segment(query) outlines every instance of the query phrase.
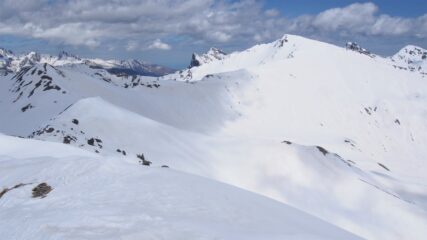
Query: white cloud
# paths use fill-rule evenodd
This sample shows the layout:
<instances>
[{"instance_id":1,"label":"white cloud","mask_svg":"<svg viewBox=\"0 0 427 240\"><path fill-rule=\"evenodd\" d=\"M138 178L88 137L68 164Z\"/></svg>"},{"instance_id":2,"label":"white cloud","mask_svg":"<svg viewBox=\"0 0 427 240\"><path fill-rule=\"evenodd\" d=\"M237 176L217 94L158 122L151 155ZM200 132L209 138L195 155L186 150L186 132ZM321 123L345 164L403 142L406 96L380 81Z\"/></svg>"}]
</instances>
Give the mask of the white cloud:
<instances>
[{"instance_id":1,"label":"white cloud","mask_svg":"<svg viewBox=\"0 0 427 240\"><path fill-rule=\"evenodd\" d=\"M298 32L304 32L304 28L313 32L317 32L333 34L354 35L360 34L371 36L413 37L427 34L427 28L422 27L427 21L423 16L416 18L407 18L395 17L383 14L378 14L379 10L378 6L372 3L355 3L342 8L333 8L312 16L308 15L296 18L291 23L291 29Z\"/></svg>"},{"instance_id":2,"label":"white cloud","mask_svg":"<svg viewBox=\"0 0 427 240\"><path fill-rule=\"evenodd\" d=\"M13 34L56 41L72 45L85 45L94 47L110 40L121 40L136 39L140 42L150 42L165 36L180 36L193 41L203 41L210 44L244 41L248 39L253 39L253 35L258 34L262 36L269 35L264 33L273 30L264 28L268 25L265 13L274 19L277 11L271 10L265 12L258 0L242 0L237 2L208 0L161 0L151 1L129 0L58 0L54 1L44 0L5 0L0 3L0 34ZM165 48L165 45L159 45L160 48ZM277 37L283 34L278 32ZM7 11L7 15L2 13Z\"/></svg>"},{"instance_id":3,"label":"white cloud","mask_svg":"<svg viewBox=\"0 0 427 240\"><path fill-rule=\"evenodd\" d=\"M372 3L366 3L364 4L356 3L343 8L335 8L324 11L319 14L313 18L312 22L313 26L318 27L324 30L332 31L336 31L342 29L350 29L354 31L362 31L371 23L375 20L374 15L378 10L377 6Z\"/></svg>"},{"instance_id":4,"label":"white cloud","mask_svg":"<svg viewBox=\"0 0 427 240\"><path fill-rule=\"evenodd\" d=\"M160 39L156 39L153 43L149 45L148 49L152 49L165 50L170 50L172 47L166 43L162 42Z\"/></svg>"},{"instance_id":5,"label":"white cloud","mask_svg":"<svg viewBox=\"0 0 427 240\"><path fill-rule=\"evenodd\" d=\"M276 9L269 9L264 12L267 17L276 17L281 13Z\"/></svg>"},{"instance_id":6,"label":"white cloud","mask_svg":"<svg viewBox=\"0 0 427 240\"><path fill-rule=\"evenodd\" d=\"M126 50L129 51L133 51L138 49L139 45L137 41L135 41L131 40L130 42L129 40L126 46Z\"/></svg>"},{"instance_id":7,"label":"white cloud","mask_svg":"<svg viewBox=\"0 0 427 240\"><path fill-rule=\"evenodd\" d=\"M102 46L108 47L114 42L116 49L124 49L131 51L139 49L151 42L150 48L168 50L171 46L161 41L164 37L180 39L190 45L195 42L207 45L223 46L229 44L241 46L247 46L259 42L274 40L287 32L310 36L325 35L332 39L341 36L354 36L359 35L377 37L427 38L427 14L416 18L404 18L380 14L380 9L374 3L356 3L345 7L329 9L315 15L305 15L290 19L284 17L275 9L265 9L261 1L255 0L226 1L204 0L80 0L2 0L0 4L0 34L8 34L43 39L70 45L95 47ZM122 47L123 42L127 43Z\"/></svg>"}]
</instances>

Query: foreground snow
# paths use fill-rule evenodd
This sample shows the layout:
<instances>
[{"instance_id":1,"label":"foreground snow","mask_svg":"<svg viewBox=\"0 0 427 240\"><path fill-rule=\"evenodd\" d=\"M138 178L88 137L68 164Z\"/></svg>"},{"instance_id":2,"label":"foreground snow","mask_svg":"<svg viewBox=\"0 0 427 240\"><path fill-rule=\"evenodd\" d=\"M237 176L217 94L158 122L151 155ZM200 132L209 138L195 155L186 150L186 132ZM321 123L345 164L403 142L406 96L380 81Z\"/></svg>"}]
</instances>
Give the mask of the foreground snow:
<instances>
[{"instance_id":1,"label":"foreground snow","mask_svg":"<svg viewBox=\"0 0 427 240\"><path fill-rule=\"evenodd\" d=\"M186 174L167 168L148 168L128 161L124 158L107 158L59 144L19 139L0 135L0 173L3 187L11 187L21 183L26 185L9 191L0 198L0 231L4 239L173 239L347 239L360 239L355 236L316 218L288 206L243 190L196 176ZM44 181L54 189L43 198L31 198L31 189Z\"/></svg>"}]
</instances>

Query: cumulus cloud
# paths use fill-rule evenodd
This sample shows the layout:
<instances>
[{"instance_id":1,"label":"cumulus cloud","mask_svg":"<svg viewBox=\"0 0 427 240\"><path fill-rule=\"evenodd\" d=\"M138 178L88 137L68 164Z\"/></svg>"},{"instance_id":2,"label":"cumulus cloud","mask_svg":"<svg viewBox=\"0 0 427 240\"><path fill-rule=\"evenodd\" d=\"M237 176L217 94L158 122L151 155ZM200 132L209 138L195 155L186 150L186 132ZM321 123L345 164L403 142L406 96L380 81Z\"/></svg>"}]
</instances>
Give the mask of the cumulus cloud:
<instances>
[{"instance_id":1,"label":"cumulus cloud","mask_svg":"<svg viewBox=\"0 0 427 240\"><path fill-rule=\"evenodd\" d=\"M264 12L267 17L276 17L281 13L276 9L269 9Z\"/></svg>"},{"instance_id":2,"label":"cumulus cloud","mask_svg":"<svg viewBox=\"0 0 427 240\"><path fill-rule=\"evenodd\" d=\"M163 42L159 39L156 39L153 43L148 46L148 49L152 49L165 50L170 50L171 48L172 47L168 44Z\"/></svg>"},{"instance_id":3,"label":"cumulus cloud","mask_svg":"<svg viewBox=\"0 0 427 240\"><path fill-rule=\"evenodd\" d=\"M282 16L277 9L265 9L261 1L256 0L222 1L207 0L54 0L2 0L0 4L0 34L7 34L48 40L57 43L95 48L101 46L111 46L112 42L118 43L117 48L122 48L130 51L142 49L150 43L149 48L154 49L168 50L173 47L159 40L167 38L182 39L190 44L195 42L210 45L220 46L229 44L246 46L254 43L273 40L288 32L309 36L326 35L332 39L336 36L352 36L361 35L366 36L418 38L427 38L427 14L416 18L404 18L381 14L379 8L373 3L356 3L345 7L329 9L315 15L305 15L289 19Z\"/></svg>"},{"instance_id":4,"label":"cumulus cloud","mask_svg":"<svg viewBox=\"0 0 427 240\"><path fill-rule=\"evenodd\" d=\"M316 15L309 15L298 17L290 22L289 29L296 32L303 32L306 30L316 33L317 32L344 35L356 35L358 34L370 36L392 36L397 37L401 36L408 37L425 37L427 33L427 28L423 27L427 22L426 15L415 18L407 18L395 17L383 14L379 14L379 7L372 3L355 3L342 8L335 8L327 10Z\"/></svg>"},{"instance_id":5,"label":"cumulus cloud","mask_svg":"<svg viewBox=\"0 0 427 240\"><path fill-rule=\"evenodd\" d=\"M271 31L271 29L263 29L264 22L262 5L255 0L243 0L235 2L208 0L123 0L119 1L111 0L58 0L54 1L44 0L5 0L0 3L0 34L11 34L57 41L72 45L83 45L95 47L110 39L120 40L137 39L141 42L151 42L164 36L184 36L191 39L213 43L224 43L246 38L258 32ZM165 45L157 44L152 46L164 49ZM275 15L274 11L270 11L269 15Z\"/></svg>"},{"instance_id":6,"label":"cumulus cloud","mask_svg":"<svg viewBox=\"0 0 427 240\"><path fill-rule=\"evenodd\" d=\"M364 4L355 3L344 8L335 8L327 10L313 17L311 24L315 27L317 27L323 30L332 31L342 30L344 29L353 31L358 32L364 31L367 24L373 22L375 19L374 14L378 11L378 7L372 3L368 3Z\"/></svg>"}]
</instances>

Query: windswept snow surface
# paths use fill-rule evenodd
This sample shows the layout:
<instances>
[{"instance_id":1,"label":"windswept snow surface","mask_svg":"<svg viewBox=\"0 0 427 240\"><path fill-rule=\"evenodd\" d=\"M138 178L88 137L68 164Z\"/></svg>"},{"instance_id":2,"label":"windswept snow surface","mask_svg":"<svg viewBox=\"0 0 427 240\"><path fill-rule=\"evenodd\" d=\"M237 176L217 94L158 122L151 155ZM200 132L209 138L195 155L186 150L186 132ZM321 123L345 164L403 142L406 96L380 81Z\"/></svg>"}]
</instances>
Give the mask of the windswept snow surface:
<instances>
[{"instance_id":1,"label":"windswept snow surface","mask_svg":"<svg viewBox=\"0 0 427 240\"><path fill-rule=\"evenodd\" d=\"M11 74L0 78L0 131L7 134L69 144L96 153L106 159L119 158L130 164L138 162L137 155L143 153L155 169L165 164L174 169L227 183L274 199L299 209L364 238L371 239L427 239L427 180L426 173L427 141L427 85L425 73L398 66L414 62L398 62L388 58L371 55L296 36L287 35L275 42L255 46L247 50L210 59L199 66L183 70L160 78L120 76L82 64L63 66L35 65L11 78ZM61 87L46 89L45 85Z\"/></svg>"},{"instance_id":2,"label":"windswept snow surface","mask_svg":"<svg viewBox=\"0 0 427 240\"><path fill-rule=\"evenodd\" d=\"M281 203L234 187L196 176L182 173L168 168L148 168L119 157L101 157L91 153L60 144L21 139L0 135L0 165L1 185L11 187L21 183L26 185L10 190L0 198L0 226L2 239L143 239L288 239L361 239L321 220ZM43 198L32 198L31 189L43 182L51 186L53 190Z\"/></svg>"}]
</instances>

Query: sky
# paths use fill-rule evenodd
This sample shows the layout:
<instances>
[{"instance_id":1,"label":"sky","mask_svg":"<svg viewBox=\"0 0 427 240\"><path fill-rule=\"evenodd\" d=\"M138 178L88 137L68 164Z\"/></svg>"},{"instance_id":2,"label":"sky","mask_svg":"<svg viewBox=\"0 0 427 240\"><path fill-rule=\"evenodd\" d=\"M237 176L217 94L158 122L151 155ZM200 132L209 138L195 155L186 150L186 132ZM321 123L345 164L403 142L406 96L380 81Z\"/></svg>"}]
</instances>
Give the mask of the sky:
<instances>
[{"instance_id":1,"label":"sky","mask_svg":"<svg viewBox=\"0 0 427 240\"><path fill-rule=\"evenodd\" d=\"M56 54L61 51L66 51L83 57L125 59L133 58L164 65L178 69L188 66L192 52L202 53L215 46L227 52L240 51L257 44L274 41L285 34L295 34L343 46L348 41L355 41L372 52L386 56L393 54L406 45L411 44L427 48L427 0L389 0L367 1L335 0L174 0L0 0L0 46L18 53L36 51L41 53Z\"/></svg>"}]
</instances>

